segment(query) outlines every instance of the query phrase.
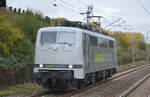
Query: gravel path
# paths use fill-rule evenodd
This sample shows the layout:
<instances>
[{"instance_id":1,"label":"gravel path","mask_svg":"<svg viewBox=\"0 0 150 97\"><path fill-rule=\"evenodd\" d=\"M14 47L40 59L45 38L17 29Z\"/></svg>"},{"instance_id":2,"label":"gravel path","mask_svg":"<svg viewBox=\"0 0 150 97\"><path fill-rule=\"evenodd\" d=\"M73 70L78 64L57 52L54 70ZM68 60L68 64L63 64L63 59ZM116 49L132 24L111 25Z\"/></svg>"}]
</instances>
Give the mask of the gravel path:
<instances>
[{"instance_id":1,"label":"gravel path","mask_svg":"<svg viewBox=\"0 0 150 97\"><path fill-rule=\"evenodd\" d=\"M113 80L100 85L98 85L98 86L83 92L73 96L71 97L118 97L124 92L127 90L137 82L142 79L145 75L150 74L150 66L147 67L142 69L131 73L126 75L126 76L121 77L123 78L118 78Z\"/></svg>"},{"instance_id":2,"label":"gravel path","mask_svg":"<svg viewBox=\"0 0 150 97\"><path fill-rule=\"evenodd\" d=\"M149 96L150 97L150 78L147 80L135 90L128 96L126 97L148 97Z\"/></svg>"}]
</instances>

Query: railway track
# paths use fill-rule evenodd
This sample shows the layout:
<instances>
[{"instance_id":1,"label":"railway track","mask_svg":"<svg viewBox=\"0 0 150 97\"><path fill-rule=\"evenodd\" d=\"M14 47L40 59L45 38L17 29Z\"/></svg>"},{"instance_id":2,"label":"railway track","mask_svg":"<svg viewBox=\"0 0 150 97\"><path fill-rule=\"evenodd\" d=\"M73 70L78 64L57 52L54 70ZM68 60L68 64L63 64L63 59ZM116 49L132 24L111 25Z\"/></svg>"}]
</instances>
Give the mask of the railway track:
<instances>
[{"instance_id":1,"label":"railway track","mask_svg":"<svg viewBox=\"0 0 150 97\"><path fill-rule=\"evenodd\" d=\"M126 91L120 96L118 97L126 97L130 94L135 90L142 84L149 78L150 78L150 74L149 74L146 76L138 82L132 87Z\"/></svg>"},{"instance_id":2,"label":"railway track","mask_svg":"<svg viewBox=\"0 0 150 97\"><path fill-rule=\"evenodd\" d=\"M30 97L39 97L49 94L51 92L48 90L41 90L43 91L39 91L31 95L28 96Z\"/></svg>"},{"instance_id":3,"label":"railway track","mask_svg":"<svg viewBox=\"0 0 150 97\"><path fill-rule=\"evenodd\" d=\"M58 95L52 94L51 95L51 91L45 91L35 94L28 96L29 97L70 97L77 94L87 90L95 87L102 84L111 81L109 80L113 80L124 76L130 73L135 72L147 66L149 66L149 64L147 64L145 65L131 69L121 72L118 73L112 77L112 79L107 80L103 80L94 84L89 85L79 90L67 93L62 94L64 93L60 93L60 95L56 93ZM125 97L127 96L123 96L123 93L122 96L119 97Z\"/></svg>"}]
</instances>

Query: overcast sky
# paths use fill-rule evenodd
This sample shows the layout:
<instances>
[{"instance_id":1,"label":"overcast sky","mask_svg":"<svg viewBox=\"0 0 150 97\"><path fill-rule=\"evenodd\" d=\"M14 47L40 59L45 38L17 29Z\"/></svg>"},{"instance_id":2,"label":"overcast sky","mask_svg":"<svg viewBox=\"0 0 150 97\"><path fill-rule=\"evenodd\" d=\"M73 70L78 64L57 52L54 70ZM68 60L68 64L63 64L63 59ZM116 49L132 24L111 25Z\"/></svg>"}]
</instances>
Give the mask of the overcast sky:
<instances>
[{"instance_id":1,"label":"overcast sky","mask_svg":"<svg viewBox=\"0 0 150 97\"><path fill-rule=\"evenodd\" d=\"M124 25L131 25L131 27L124 27L129 29L129 31L133 31L145 33L146 33L148 30L150 34L150 16L148 16L148 15L140 5L138 2L138 0L7 0L7 6L11 6L13 7L25 9L30 8L36 11L38 11L42 12L45 16L54 17L64 17L70 20L78 20L83 21L85 17L75 12L81 12L86 11L86 9L87 5L92 4L94 8L94 15L100 15L106 17L106 19L102 19L102 26L105 27L110 23L120 18L122 18L122 20L118 23L123 23L121 22L125 20L127 22L122 24ZM150 0L141 0L141 1L146 9L150 12ZM115 30L122 30L122 28L116 27ZM53 6L53 4L57 4L57 6ZM111 17L114 16L114 18ZM107 18L107 22L106 20Z\"/></svg>"}]
</instances>

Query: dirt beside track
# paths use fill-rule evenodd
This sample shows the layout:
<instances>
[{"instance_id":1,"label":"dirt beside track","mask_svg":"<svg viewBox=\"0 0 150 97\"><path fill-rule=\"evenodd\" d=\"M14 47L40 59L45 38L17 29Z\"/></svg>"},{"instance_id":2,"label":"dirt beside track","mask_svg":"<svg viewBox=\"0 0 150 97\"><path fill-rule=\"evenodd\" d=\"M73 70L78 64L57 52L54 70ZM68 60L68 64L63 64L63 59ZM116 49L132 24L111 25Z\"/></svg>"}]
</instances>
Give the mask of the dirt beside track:
<instances>
[{"instance_id":1,"label":"dirt beside track","mask_svg":"<svg viewBox=\"0 0 150 97\"><path fill-rule=\"evenodd\" d=\"M126 97L150 97L150 78L148 79L135 90L129 95Z\"/></svg>"},{"instance_id":2,"label":"dirt beside track","mask_svg":"<svg viewBox=\"0 0 150 97\"><path fill-rule=\"evenodd\" d=\"M103 84L99 85L98 86L83 92L72 96L73 97L118 97L124 92L134 85L137 82L145 76L145 75L150 74L150 66L147 67L142 69L141 69L126 75L120 78L117 78L111 81L109 81Z\"/></svg>"}]
</instances>

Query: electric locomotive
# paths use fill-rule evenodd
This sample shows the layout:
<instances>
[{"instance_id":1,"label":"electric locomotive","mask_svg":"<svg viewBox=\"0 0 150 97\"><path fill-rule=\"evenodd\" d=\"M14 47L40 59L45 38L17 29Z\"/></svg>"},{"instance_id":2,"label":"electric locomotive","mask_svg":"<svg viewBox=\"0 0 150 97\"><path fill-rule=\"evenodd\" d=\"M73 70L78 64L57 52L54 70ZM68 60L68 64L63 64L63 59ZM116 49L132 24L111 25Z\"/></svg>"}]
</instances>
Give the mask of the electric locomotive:
<instances>
[{"instance_id":1,"label":"electric locomotive","mask_svg":"<svg viewBox=\"0 0 150 97\"><path fill-rule=\"evenodd\" d=\"M38 30L36 43L35 56L34 77L37 83L49 89L61 89L72 90L81 88L90 83L94 83L99 80L104 79L106 79L112 77L112 75L116 73L117 62L116 57L116 41L114 38L107 35L103 33L103 32L84 25L80 22L70 22L66 21L68 22L63 23L63 25L56 27L49 27L41 28ZM77 27L75 26L78 25Z\"/></svg>"}]
</instances>

